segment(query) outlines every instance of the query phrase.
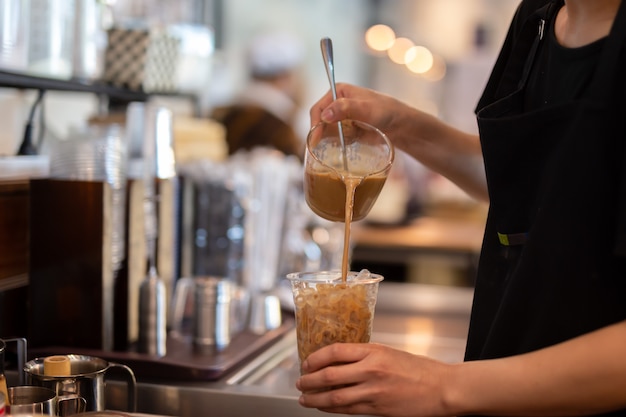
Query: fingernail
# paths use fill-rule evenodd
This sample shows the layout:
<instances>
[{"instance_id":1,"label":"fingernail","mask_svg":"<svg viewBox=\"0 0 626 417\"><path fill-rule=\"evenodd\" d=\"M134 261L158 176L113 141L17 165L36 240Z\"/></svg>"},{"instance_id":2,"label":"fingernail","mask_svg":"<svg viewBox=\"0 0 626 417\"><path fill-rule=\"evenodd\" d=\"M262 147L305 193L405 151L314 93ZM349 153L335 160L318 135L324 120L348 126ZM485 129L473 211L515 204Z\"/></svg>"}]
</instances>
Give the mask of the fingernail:
<instances>
[{"instance_id":1,"label":"fingernail","mask_svg":"<svg viewBox=\"0 0 626 417\"><path fill-rule=\"evenodd\" d=\"M326 109L322 112L321 116L322 120L326 122L332 120L334 116L334 112L330 109Z\"/></svg>"}]
</instances>

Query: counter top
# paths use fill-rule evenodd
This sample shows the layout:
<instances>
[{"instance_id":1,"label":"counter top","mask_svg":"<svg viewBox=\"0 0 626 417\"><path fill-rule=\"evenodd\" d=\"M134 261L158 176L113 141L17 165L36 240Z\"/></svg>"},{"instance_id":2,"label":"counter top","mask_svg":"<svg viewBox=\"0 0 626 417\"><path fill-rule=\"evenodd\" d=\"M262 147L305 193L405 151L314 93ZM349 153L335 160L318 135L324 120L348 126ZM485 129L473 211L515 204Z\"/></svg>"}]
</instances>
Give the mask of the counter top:
<instances>
[{"instance_id":1,"label":"counter top","mask_svg":"<svg viewBox=\"0 0 626 417\"><path fill-rule=\"evenodd\" d=\"M297 417L320 417L328 415L317 410L302 408L297 401L299 394L294 385L299 373L295 333L292 329L269 346L222 378L214 381L169 380L165 374L160 378L138 378L137 391L137 413L129 413L133 417L166 416L193 417L200 415L210 417L236 417L250 415L257 417L272 417L286 415ZM380 285L374 323L372 342L383 343L412 353L425 355L446 362L457 362L462 360L469 321L473 292L471 288L452 287L382 281ZM106 380L106 405L108 410L124 410L126 405L126 384L112 376ZM17 374L10 369L7 373L10 385L16 385Z\"/></svg>"},{"instance_id":2,"label":"counter top","mask_svg":"<svg viewBox=\"0 0 626 417\"><path fill-rule=\"evenodd\" d=\"M353 224L352 233L352 262L355 268L364 268L381 273L391 280L457 286L473 286L483 239L486 216L486 207L478 206L474 208L429 210L407 224L395 225L373 225L366 222Z\"/></svg>"},{"instance_id":3,"label":"counter top","mask_svg":"<svg viewBox=\"0 0 626 417\"><path fill-rule=\"evenodd\" d=\"M226 417L252 414L256 417L287 415L298 417L326 416L318 410L301 408L296 401L300 393L295 389L295 381L299 375L295 331L290 331L271 346L242 366L217 381L175 381L138 379L138 412L185 417L198 415ZM417 354L423 354L445 362L462 362L473 294L473 289L403 283L383 282L380 286L372 337L372 341L385 344ZM107 405L123 405L125 400L124 384L110 384L107 395Z\"/></svg>"},{"instance_id":4,"label":"counter top","mask_svg":"<svg viewBox=\"0 0 626 417\"><path fill-rule=\"evenodd\" d=\"M428 251L478 253L480 252L485 224L484 214L474 212L463 215L454 215L438 213L427 214L416 219L405 225L369 225L365 223L355 223L351 233L351 237L355 247L361 250L370 248L379 249L409 251Z\"/></svg>"}]
</instances>

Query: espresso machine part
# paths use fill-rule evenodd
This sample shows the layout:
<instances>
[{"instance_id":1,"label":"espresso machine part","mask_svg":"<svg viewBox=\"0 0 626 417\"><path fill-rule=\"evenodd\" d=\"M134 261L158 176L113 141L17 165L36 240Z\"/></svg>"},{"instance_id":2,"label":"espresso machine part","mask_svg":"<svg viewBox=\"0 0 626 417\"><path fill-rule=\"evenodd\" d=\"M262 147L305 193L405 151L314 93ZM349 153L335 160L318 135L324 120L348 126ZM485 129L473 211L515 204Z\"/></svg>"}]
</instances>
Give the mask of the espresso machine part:
<instances>
[{"instance_id":1,"label":"espresso machine part","mask_svg":"<svg viewBox=\"0 0 626 417\"><path fill-rule=\"evenodd\" d=\"M165 287L161 279L157 275L155 266L151 265L147 276L142 283L139 292L139 333L137 350L141 353L157 356L164 356L166 353L166 300Z\"/></svg>"},{"instance_id":2,"label":"espresso machine part","mask_svg":"<svg viewBox=\"0 0 626 417\"><path fill-rule=\"evenodd\" d=\"M138 342L138 351L161 356L165 354L165 329L168 305L174 281L180 276L179 265L179 232L178 215L179 207L178 184L174 164L173 151L172 112L167 108L150 103L134 102L129 104L126 114L126 122L131 160L129 166L128 243L129 284L128 293L128 339L132 342Z\"/></svg>"},{"instance_id":3,"label":"espresso machine part","mask_svg":"<svg viewBox=\"0 0 626 417\"><path fill-rule=\"evenodd\" d=\"M139 296L139 331L138 348L139 352L163 357L166 353L166 290L163 282L158 275L156 263L156 242L158 231L156 214L157 210L157 197L155 191L155 181L158 169L157 157L160 152L158 142L165 140L169 143L171 139L172 114L168 109L151 107L147 111L147 121L146 133L143 140L144 220L144 230L147 253L148 272L140 287Z\"/></svg>"}]
</instances>

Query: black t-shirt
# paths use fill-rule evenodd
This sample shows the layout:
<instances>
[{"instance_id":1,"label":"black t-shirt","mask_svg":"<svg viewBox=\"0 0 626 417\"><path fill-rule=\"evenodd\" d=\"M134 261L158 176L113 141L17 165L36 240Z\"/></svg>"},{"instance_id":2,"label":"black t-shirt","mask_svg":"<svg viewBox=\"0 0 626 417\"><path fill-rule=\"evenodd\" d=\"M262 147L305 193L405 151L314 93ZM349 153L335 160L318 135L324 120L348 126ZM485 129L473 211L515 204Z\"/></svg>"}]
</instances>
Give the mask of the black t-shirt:
<instances>
[{"instance_id":1,"label":"black t-shirt","mask_svg":"<svg viewBox=\"0 0 626 417\"><path fill-rule=\"evenodd\" d=\"M595 57L599 58L604 39L579 48L567 48L558 44L554 32L554 20L547 22L545 31L546 37L538 50L526 88L525 110L529 110L549 104L561 102L574 98L579 98L584 92L593 74L597 59L589 59ZM519 40L522 26L536 12L550 3L555 3L555 7L559 8L563 6L563 0L526 0L521 2L515 14L508 33L483 94L476 107L476 112L488 105L514 92L518 87L519 77L507 78L503 76L506 67L510 60L512 49Z\"/></svg>"},{"instance_id":2,"label":"black t-shirt","mask_svg":"<svg viewBox=\"0 0 626 417\"><path fill-rule=\"evenodd\" d=\"M560 45L556 38L554 30L554 19L546 24L543 46L539 48L530 74L525 92L525 106L524 110L528 111L553 104L557 104L573 100L582 97L590 83L599 58L605 39L603 38L590 44L576 48L567 48Z\"/></svg>"},{"instance_id":3,"label":"black t-shirt","mask_svg":"<svg viewBox=\"0 0 626 417\"><path fill-rule=\"evenodd\" d=\"M520 3L511 23L506 37L494 66L491 74L476 108L476 113L481 109L494 102L512 93L518 88L519 77L507 78L502 77L511 58L512 50L521 37L521 33L522 27L530 16L540 9L552 1L550 0L525 0Z\"/></svg>"},{"instance_id":4,"label":"black t-shirt","mask_svg":"<svg viewBox=\"0 0 626 417\"><path fill-rule=\"evenodd\" d=\"M578 48L567 48L559 45L554 33L554 19L547 23L545 30L546 36L537 53L525 90L525 110L527 111L548 105L562 102L581 97L584 93L591 79L605 39L601 39L588 45ZM519 40L521 29L526 20L538 10L547 5L552 0L526 0L520 4L511 24L507 36L495 65L488 83L477 106L476 112L487 105L512 93L518 88L518 79L508 79L502 76L506 66L510 59L512 48ZM563 6L563 0L555 1L557 8Z\"/></svg>"}]
</instances>

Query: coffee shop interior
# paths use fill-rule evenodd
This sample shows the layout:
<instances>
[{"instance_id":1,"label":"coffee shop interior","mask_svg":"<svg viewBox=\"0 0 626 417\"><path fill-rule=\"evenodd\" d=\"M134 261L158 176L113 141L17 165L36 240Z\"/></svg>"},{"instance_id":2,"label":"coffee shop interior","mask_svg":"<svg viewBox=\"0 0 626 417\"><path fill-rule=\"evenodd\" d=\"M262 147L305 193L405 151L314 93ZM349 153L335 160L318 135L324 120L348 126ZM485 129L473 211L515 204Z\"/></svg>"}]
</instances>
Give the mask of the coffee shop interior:
<instances>
[{"instance_id":1,"label":"coffee shop interior","mask_svg":"<svg viewBox=\"0 0 626 417\"><path fill-rule=\"evenodd\" d=\"M97 392L86 393L87 412L111 409L162 415L240 415L244 414L313 416L321 413L299 407L294 383L297 373L292 294L287 273L341 269L346 225L321 218L306 205L302 182L309 109L330 87L320 47L322 37L332 39L335 81L361 85L387 93L468 131L476 130L473 110L519 1L508 0L0 0L0 337L1 371L6 368L9 385L41 384L39 358L68 354L96 374L113 369L105 387L95 375ZM384 277L379 290L372 339L451 361L461 358L487 207L398 150L383 189L367 217L349 225L350 271L368 270ZM255 137L259 146L235 144L231 136L252 128L252 138L264 127L243 116L224 111L256 90L268 101L272 95L250 78L250 73L288 69L295 75L297 106L290 109L290 130L298 141L294 153L283 152ZM146 329L151 323L164 321L163 327Z\"/></svg>"}]
</instances>

